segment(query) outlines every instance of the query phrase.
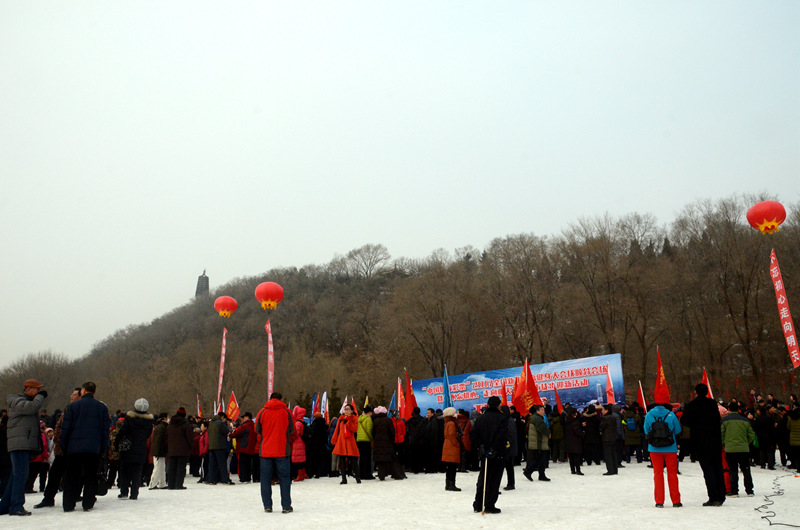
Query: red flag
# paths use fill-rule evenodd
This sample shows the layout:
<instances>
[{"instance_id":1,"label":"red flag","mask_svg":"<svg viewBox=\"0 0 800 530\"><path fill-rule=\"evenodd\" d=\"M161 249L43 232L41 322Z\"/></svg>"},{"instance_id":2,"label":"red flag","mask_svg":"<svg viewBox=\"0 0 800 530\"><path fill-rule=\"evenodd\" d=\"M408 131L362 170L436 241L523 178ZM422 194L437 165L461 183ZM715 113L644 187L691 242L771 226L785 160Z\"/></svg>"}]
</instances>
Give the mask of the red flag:
<instances>
[{"instance_id":1,"label":"red flag","mask_svg":"<svg viewBox=\"0 0 800 530\"><path fill-rule=\"evenodd\" d=\"M351 399L351 406L354 414L358 415L358 410L355 403L354 398L353 396Z\"/></svg>"},{"instance_id":2,"label":"red flag","mask_svg":"<svg viewBox=\"0 0 800 530\"><path fill-rule=\"evenodd\" d=\"M607 403L612 404L616 403L613 386L610 376L609 368L607 366L607 370L606 393Z\"/></svg>"},{"instance_id":3,"label":"red flag","mask_svg":"<svg viewBox=\"0 0 800 530\"><path fill-rule=\"evenodd\" d=\"M641 383L641 381L639 381L639 386L638 391L637 402L644 411L647 412L646 402L645 397Z\"/></svg>"},{"instance_id":4,"label":"red flag","mask_svg":"<svg viewBox=\"0 0 800 530\"><path fill-rule=\"evenodd\" d=\"M666 381L659 350L657 346L657 369L654 396L655 403L664 404L670 403L670 395L669 388Z\"/></svg>"},{"instance_id":5,"label":"red flag","mask_svg":"<svg viewBox=\"0 0 800 530\"><path fill-rule=\"evenodd\" d=\"M201 419L203 418L200 401L199 396L199 394L196 394L197 402L197 417Z\"/></svg>"},{"instance_id":6,"label":"red flag","mask_svg":"<svg viewBox=\"0 0 800 530\"><path fill-rule=\"evenodd\" d=\"M413 410L416 407L418 407L415 396L413 390L411 381L406 370L404 368L406 379L406 394L405 398L406 404L406 410L404 415L403 413L403 418L407 420L412 416Z\"/></svg>"},{"instance_id":7,"label":"red flag","mask_svg":"<svg viewBox=\"0 0 800 530\"><path fill-rule=\"evenodd\" d=\"M503 381L503 388L501 398L501 405L503 405L508 406L507 391L505 381Z\"/></svg>"},{"instance_id":8,"label":"red flag","mask_svg":"<svg viewBox=\"0 0 800 530\"><path fill-rule=\"evenodd\" d=\"M562 414L563 412L563 406L556 388L554 388L555 393L556 407L558 414Z\"/></svg>"},{"instance_id":9,"label":"red flag","mask_svg":"<svg viewBox=\"0 0 800 530\"><path fill-rule=\"evenodd\" d=\"M703 371L702 380L702 384L705 384L708 388L709 389L708 393L708 397L713 398L714 397L710 387L709 379L707 375L707 373L705 367L704 367Z\"/></svg>"},{"instance_id":10,"label":"red flag","mask_svg":"<svg viewBox=\"0 0 800 530\"><path fill-rule=\"evenodd\" d=\"M232 390L226 412L227 415L230 420L235 421L239 416L240 412L239 408L238 403Z\"/></svg>"},{"instance_id":11,"label":"red flag","mask_svg":"<svg viewBox=\"0 0 800 530\"><path fill-rule=\"evenodd\" d=\"M521 414L526 415L533 405L543 405L540 397L527 360L526 358L519 380L516 393L511 399L515 407Z\"/></svg>"},{"instance_id":12,"label":"red flag","mask_svg":"<svg viewBox=\"0 0 800 530\"><path fill-rule=\"evenodd\" d=\"M776 294L781 326L793 368L800 366L800 346L798 345L797 338L792 319L785 290L775 252L773 248L770 258L770 273Z\"/></svg>"},{"instance_id":13,"label":"red flag","mask_svg":"<svg viewBox=\"0 0 800 530\"><path fill-rule=\"evenodd\" d=\"M223 380L224 368L226 349L226 339L227 329L224 327L223 334L221 350L221 357L219 374L218 393L217 402L220 402L221 395L221 391Z\"/></svg>"},{"instance_id":14,"label":"red flag","mask_svg":"<svg viewBox=\"0 0 800 530\"><path fill-rule=\"evenodd\" d=\"M268 371L267 394L268 397L272 395L274 386L274 374L275 370L274 363L274 350L270 323L269 319L265 325L265 329L268 335Z\"/></svg>"}]
</instances>

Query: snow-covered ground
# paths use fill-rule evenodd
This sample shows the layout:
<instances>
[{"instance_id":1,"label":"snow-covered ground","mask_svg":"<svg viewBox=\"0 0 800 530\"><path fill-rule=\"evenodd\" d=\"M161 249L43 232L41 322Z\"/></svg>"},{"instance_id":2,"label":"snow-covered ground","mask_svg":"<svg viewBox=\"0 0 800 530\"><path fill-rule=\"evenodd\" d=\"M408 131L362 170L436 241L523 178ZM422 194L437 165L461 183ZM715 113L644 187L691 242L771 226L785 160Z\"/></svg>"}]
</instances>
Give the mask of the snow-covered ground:
<instances>
[{"instance_id":1,"label":"snow-covered ground","mask_svg":"<svg viewBox=\"0 0 800 530\"><path fill-rule=\"evenodd\" d=\"M276 525L298 525L302 528L363 528L372 524L377 528L522 528L526 527L583 529L632 527L653 528L660 524L662 528L749 529L769 528L770 524L800 525L800 477L782 468L775 471L752 469L756 496L729 498L721 508L702 507L707 498L700 466L687 460L681 466L680 487L684 508L672 508L668 493L664 509L654 508L652 470L641 464L631 463L616 476L602 476L606 466L583 467L584 477L570 475L568 464L554 464L547 470L552 482L527 481L516 467L516 490L502 492L497 505L503 512L497 515L477 515L472 509L477 473L457 474L457 484L463 492L444 491L445 475L410 475L408 480L364 481L357 485L351 478L346 485L339 485L339 479L306 480L292 485L293 514L281 514L278 487L273 485L273 502L278 511L268 514L263 511L258 484L238 484L234 487L199 485L193 477L187 477L187 490L178 491L142 489L137 501L117 499L118 490L114 488L100 498L92 511L63 513L58 495L55 508L32 509L41 499L41 494L26 495L26 508L34 513L29 517L0 517L0 528L71 528L92 529L129 528L257 528Z\"/></svg>"}]
</instances>

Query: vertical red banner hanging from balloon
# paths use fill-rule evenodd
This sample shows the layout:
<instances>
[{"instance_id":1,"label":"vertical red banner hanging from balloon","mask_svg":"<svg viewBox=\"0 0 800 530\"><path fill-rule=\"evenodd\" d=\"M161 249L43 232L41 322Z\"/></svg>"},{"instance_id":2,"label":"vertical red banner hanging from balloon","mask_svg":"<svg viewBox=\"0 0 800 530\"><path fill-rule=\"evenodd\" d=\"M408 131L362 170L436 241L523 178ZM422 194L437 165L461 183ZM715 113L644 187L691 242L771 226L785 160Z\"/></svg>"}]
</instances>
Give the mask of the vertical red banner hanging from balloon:
<instances>
[{"instance_id":1,"label":"vertical red banner hanging from balloon","mask_svg":"<svg viewBox=\"0 0 800 530\"><path fill-rule=\"evenodd\" d=\"M227 330L228 329L224 328L222 342L220 367L218 389L218 393L217 402L220 402L221 392L223 380L224 368L225 359L226 351L226 338Z\"/></svg>"},{"instance_id":2,"label":"vertical red banner hanging from balloon","mask_svg":"<svg viewBox=\"0 0 800 530\"><path fill-rule=\"evenodd\" d=\"M269 397L273 393L274 379L274 352L273 339L272 339L270 322L269 319L265 325L265 329L268 335L268 390L267 394Z\"/></svg>"},{"instance_id":3,"label":"vertical red banner hanging from balloon","mask_svg":"<svg viewBox=\"0 0 800 530\"><path fill-rule=\"evenodd\" d=\"M793 324L786 295L785 290L775 252L773 248L770 258L770 274L775 289L781 325L792 363L794 368L800 367L800 348L798 347L797 338Z\"/></svg>"},{"instance_id":4,"label":"vertical red banner hanging from balloon","mask_svg":"<svg viewBox=\"0 0 800 530\"><path fill-rule=\"evenodd\" d=\"M199 396L199 394L196 394L197 402L197 417L201 419L203 418L201 406Z\"/></svg>"}]
</instances>

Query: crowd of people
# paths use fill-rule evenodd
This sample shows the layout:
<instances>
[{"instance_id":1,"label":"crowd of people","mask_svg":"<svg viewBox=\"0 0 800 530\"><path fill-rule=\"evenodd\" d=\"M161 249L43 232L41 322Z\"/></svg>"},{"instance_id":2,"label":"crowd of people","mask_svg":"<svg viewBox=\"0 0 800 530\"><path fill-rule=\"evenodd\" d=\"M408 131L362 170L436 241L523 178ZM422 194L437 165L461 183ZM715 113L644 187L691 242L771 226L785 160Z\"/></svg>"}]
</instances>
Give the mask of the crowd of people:
<instances>
[{"instance_id":1,"label":"crowd of people","mask_svg":"<svg viewBox=\"0 0 800 530\"><path fill-rule=\"evenodd\" d=\"M273 393L259 412L245 412L234 420L221 412L209 420L193 416L181 407L173 414L151 415L146 398L136 400L131 411L110 414L105 404L95 398L96 386L90 381L73 390L67 407L51 416L41 407L48 394L39 380L25 380L22 393L9 396L0 417L0 514L31 515L25 508L25 493L44 493L35 509L54 507L60 492L63 511L72 512L79 502L85 512L93 509L98 496L117 486L119 499L137 500L141 488L183 490L188 476L204 484L232 486L238 483L259 482L264 511L273 512L272 484L279 485L282 513L292 513L291 483L334 476L341 483L408 478L408 474L443 473L445 491L462 491L456 483L459 472L478 471L473 508L477 513L501 513L496 504L505 475L505 490L513 490L518 466L526 480L549 481L548 466L568 462L572 475L583 475L584 467L605 465L604 475L616 475L633 461L653 467L655 507L663 508L666 494L664 472L673 507L682 507L678 479L680 463L687 457L701 465L708 492L707 506L719 506L739 493L739 472L746 495L754 495L750 466L775 469L777 464L800 471L800 405L793 393L788 403L752 391L747 402L730 401L724 405L710 398L707 385L696 386L696 398L683 406L669 402L668 396L656 396L657 403L645 409L636 402L626 405L592 403L580 410L569 404L557 411L544 400L522 413L493 395L480 410L428 409L423 417L418 407L404 420L396 410L366 405L359 413L351 402L344 405L340 415L327 422L319 411L308 417L305 407L289 408L280 393Z\"/></svg>"}]
</instances>

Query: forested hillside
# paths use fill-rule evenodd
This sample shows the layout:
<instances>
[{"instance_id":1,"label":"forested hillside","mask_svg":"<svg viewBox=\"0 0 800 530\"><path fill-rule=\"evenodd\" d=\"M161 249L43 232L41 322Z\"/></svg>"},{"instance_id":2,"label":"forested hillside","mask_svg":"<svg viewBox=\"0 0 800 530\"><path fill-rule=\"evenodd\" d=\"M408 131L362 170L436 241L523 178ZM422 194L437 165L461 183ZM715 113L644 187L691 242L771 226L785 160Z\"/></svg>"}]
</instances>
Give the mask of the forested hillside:
<instances>
[{"instance_id":1,"label":"forested hillside","mask_svg":"<svg viewBox=\"0 0 800 530\"><path fill-rule=\"evenodd\" d=\"M228 329L223 397L235 392L243 409L257 410L265 401L267 336L263 326L270 318L276 352L276 386L291 403L307 402L311 393L328 390L334 407L345 394L386 404L404 367L414 379L440 376L446 363L450 374L520 365L527 356L534 363L618 352L622 354L627 390L632 392L639 379L646 388L653 385L656 347L660 347L668 380L680 399L684 400L706 366L713 388L728 389L732 394L753 387L786 396L792 387L791 366L778 317L775 294L768 272L770 249L776 250L789 300L800 318L800 243L796 205L787 205L788 220L776 234L766 236L751 228L744 219L747 208L762 198L737 196L715 202L701 201L687 206L670 226L661 226L649 215L606 216L575 221L555 237L520 234L497 238L481 249L437 250L425 259L393 258L382 244L365 245L325 264L267 271L262 276L237 279L147 324L129 326L100 341L87 356L73 362L52 351L32 354L3 370L0 385L7 393L17 391L24 379L34 376L49 385L48 409L64 408L70 388L90 379L98 383L98 396L112 408L130 409L136 397L147 397L155 410L194 409L196 393L206 409L216 397L223 326ZM252 295L257 284L271 280L285 287L285 298L276 310L264 311ZM239 309L229 320L221 317L212 309L215 297L225 294L238 299Z\"/></svg>"}]
</instances>

